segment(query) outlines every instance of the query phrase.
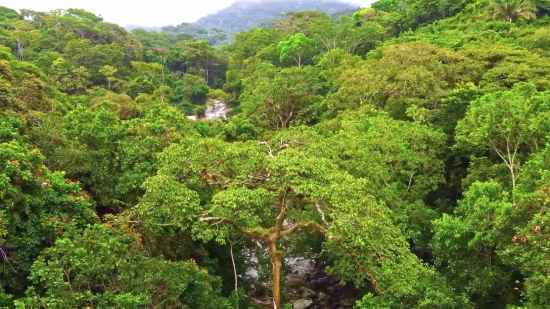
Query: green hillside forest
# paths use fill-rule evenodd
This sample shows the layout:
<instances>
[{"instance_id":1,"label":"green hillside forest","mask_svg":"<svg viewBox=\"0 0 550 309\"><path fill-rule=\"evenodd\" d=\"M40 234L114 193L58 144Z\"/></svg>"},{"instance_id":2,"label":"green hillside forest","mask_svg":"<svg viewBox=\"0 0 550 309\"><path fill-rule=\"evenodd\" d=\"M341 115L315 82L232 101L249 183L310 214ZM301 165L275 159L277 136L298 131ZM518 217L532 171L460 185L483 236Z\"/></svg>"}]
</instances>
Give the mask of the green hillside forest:
<instances>
[{"instance_id":1,"label":"green hillside forest","mask_svg":"<svg viewBox=\"0 0 550 309\"><path fill-rule=\"evenodd\" d=\"M268 28L255 28L235 34L231 43L219 48L180 32L128 31L86 11L68 8L47 12L0 8L0 308L16 309L169 308L210 309L536 309L550 306L550 0L382 0L337 20L319 10L291 13ZM211 119L209 110L220 104L230 109L225 118Z\"/></svg>"},{"instance_id":2,"label":"green hillside forest","mask_svg":"<svg viewBox=\"0 0 550 309\"><path fill-rule=\"evenodd\" d=\"M297 12L318 10L331 15L345 10L356 9L357 6L342 1L334 0L249 0L247 1L238 1L221 10L216 13L205 16L197 20L195 25L206 28L214 28L231 33L248 30L252 27L261 25L272 20L281 20L287 12Z\"/></svg>"},{"instance_id":3,"label":"green hillside forest","mask_svg":"<svg viewBox=\"0 0 550 309\"><path fill-rule=\"evenodd\" d=\"M272 28L274 23L287 19L291 14L315 10L324 12L330 15L338 21L342 15L353 15L357 9L355 6L334 0L303 0L299 1L295 0L254 0L245 2L239 1L234 3L228 7L214 13L201 18L196 23L189 23L185 22L175 26L171 25L162 27L141 27L136 25L124 26L125 29L139 36L144 30L151 31L164 32L165 36L181 35L179 36L188 35L187 39L206 40L212 46L222 46L231 42L233 35L237 32L249 30L255 27L263 27Z\"/></svg>"}]
</instances>

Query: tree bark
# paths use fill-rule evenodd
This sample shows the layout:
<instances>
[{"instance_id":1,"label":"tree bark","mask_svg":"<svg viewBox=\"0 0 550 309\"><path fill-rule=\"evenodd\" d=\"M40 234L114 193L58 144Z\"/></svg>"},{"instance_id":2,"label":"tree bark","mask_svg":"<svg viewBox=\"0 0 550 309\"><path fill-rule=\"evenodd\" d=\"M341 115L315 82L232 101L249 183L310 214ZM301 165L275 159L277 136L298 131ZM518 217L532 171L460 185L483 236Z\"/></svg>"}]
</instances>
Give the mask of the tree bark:
<instances>
[{"instance_id":1,"label":"tree bark","mask_svg":"<svg viewBox=\"0 0 550 309\"><path fill-rule=\"evenodd\" d=\"M230 252L233 269L234 277L234 290L236 294L237 297L238 295L238 278L236 266L233 253L233 244L229 239L230 247ZM236 309L239 309L239 302L237 299L236 305Z\"/></svg>"},{"instance_id":2,"label":"tree bark","mask_svg":"<svg viewBox=\"0 0 550 309\"><path fill-rule=\"evenodd\" d=\"M20 61L24 61L24 54L23 43L21 39L19 38L16 39L17 43L18 53L19 59Z\"/></svg>"},{"instance_id":3,"label":"tree bark","mask_svg":"<svg viewBox=\"0 0 550 309\"><path fill-rule=\"evenodd\" d=\"M282 252L278 250L276 244L276 240L272 240L268 243L270 252L271 259L273 266L272 283L272 287L273 301L274 309L281 309L281 279L282 257Z\"/></svg>"}]
</instances>

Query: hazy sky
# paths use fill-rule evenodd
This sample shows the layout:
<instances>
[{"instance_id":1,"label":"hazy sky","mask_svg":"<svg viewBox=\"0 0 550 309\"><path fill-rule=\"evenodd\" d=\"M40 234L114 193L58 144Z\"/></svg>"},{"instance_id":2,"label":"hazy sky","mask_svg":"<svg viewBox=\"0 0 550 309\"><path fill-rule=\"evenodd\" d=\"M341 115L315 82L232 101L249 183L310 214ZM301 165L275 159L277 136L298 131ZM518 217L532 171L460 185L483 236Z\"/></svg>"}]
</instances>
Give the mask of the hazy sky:
<instances>
[{"instance_id":1,"label":"hazy sky","mask_svg":"<svg viewBox=\"0 0 550 309\"><path fill-rule=\"evenodd\" d=\"M201 17L215 12L228 6L237 0L182 0L178 1L170 0L135 1L123 0L7 0L0 0L0 6L3 6L15 9L30 9L38 11L49 11L55 9L79 8L93 13L97 15L101 14L105 21L116 23L122 26L133 24L144 26L162 26L171 24L176 25L182 22L193 22ZM367 6L376 0L344 0L361 6Z\"/></svg>"}]
</instances>

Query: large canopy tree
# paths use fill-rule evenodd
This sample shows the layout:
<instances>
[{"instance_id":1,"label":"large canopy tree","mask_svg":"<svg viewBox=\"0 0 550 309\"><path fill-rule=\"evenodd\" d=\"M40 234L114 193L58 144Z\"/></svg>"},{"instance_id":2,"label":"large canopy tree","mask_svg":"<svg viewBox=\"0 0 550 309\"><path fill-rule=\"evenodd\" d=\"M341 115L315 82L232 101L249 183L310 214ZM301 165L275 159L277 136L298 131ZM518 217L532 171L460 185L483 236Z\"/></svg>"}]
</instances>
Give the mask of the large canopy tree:
<instances>
[{"instance_id":1,"label":"large canopy tree","mask_svg":"<svg viewBox=\"0 0 550 309\"><path fill-rule=\"evenodd\" d=\"M179 144L168 147L161 156L162 166L157 176L148 179L145 184L146 193L136 209L142 220L150 224L175 225L185 229L191 229L197 238L206 239L214 238L223 243L233 231L260 242L268 252L273 265L272 282L274 308L281 308L281 272L284 250L280 245L280 241L301 231L307 231L326 234L331 230L340 237L339 243L350 242L350 248L360 243L375 241L372 258L365 254L364 260L349 260L336 268L347 273L349 278L358 278L355 271L350 272L349 263L363 266L364 279L378 290L390 288L385 284L378 288L377 280L384 276L382 268L394 266L399 255L410 255L407 244L390 221L380 225L375 217L385 218L386 207L366 196L367 183L342 171L331 161L318 155L309 145L323 141L311 131L303 127L291 130L285 130L265 142L228 143L215 139L189 139ZM342 231L354 229L352 222L360 223L366 232L376 234L362 234L354 238ZM355 211L372 213L374 221L364 221L362 216L348 217L352 214L359 215ZM349 256L344 252L334 251L336 257ZM385 234L389 236L378 239L374 236ZM382 252L382 256L375 257Z\"/></svg>"}]
</instances>

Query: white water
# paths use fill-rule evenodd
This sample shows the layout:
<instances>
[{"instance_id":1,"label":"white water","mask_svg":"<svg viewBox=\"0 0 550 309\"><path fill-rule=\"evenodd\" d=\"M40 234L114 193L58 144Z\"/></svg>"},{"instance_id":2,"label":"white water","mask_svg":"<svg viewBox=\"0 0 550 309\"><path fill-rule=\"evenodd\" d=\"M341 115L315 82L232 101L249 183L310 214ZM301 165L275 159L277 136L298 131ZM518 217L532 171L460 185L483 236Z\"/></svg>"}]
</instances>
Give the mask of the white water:
<instances>
[{"instance_id":1,"label":"white water","mask_svg":"<svg viewBox=\"0 0 550 309\"><path fill-rule=\"evenodd\" d=\"M201 119L206 120L225 119L227 113L230 109L229 107L220 100L218 99L209 99L206 104L206 106L205 117ZM196 115L191 115L186 117L192 120L196 120L197 119Z\"/></svg>"}]
</instances>

